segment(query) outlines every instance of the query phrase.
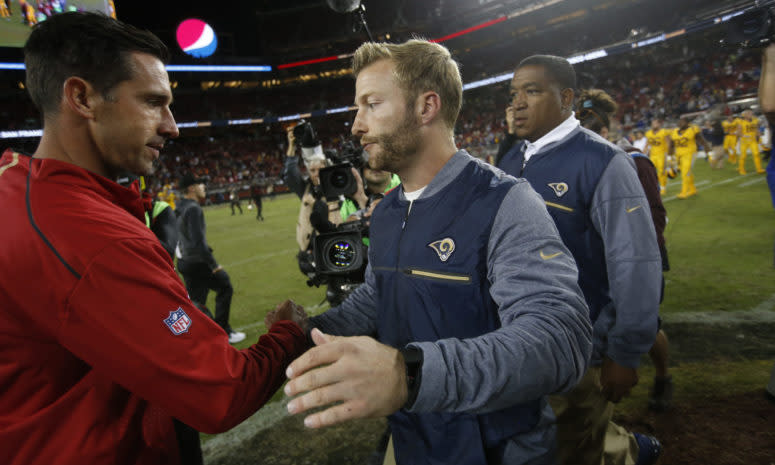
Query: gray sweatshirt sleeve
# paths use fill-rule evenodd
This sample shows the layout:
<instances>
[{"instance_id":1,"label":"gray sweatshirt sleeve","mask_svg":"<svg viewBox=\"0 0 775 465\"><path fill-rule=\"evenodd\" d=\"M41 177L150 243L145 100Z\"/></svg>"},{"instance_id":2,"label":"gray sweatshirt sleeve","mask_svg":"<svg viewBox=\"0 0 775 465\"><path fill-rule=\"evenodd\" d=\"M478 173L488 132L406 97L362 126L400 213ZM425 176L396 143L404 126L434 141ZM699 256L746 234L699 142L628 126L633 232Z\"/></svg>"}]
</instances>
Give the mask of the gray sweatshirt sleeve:
<instances>
[{"instance_id":1,"label":"gray sweatshirt sleeve","mask_svg":"<svg viewBox=\"0 0 775 465\"><path fill-rule=\"evenodd\" d=\"M641 356L652 347L656 333L661 281L661 259L649 205L637 176L634 162L630 156L622 152L613 158L601 177L593 197L590 216L594 226L603 239L610 292L613 305L602 310L595 323L595 358L606 356L621 365L637 369Z\"/></svg>"},{"instance_id":2,"label":"gray sweatshirt sleeve","mask_svg":"<svg viewBox=\"0 0 775 465\"><path fill-rule=\"evenodd\" d=\"M545 395L571 389L586 371L590 357L592 332L587 307L577 284L577 268L572 256L561 240L556 228L541 199L522 178L505 197L496 216L488 244L488 278L491 284L490 293L498 307L502 328L487 334L466 340L452 339L409 344L423 350L421 382L417 399L410 410L416 412L434 411L484 413L540 398Z\"/></svg>"},{"instance_id":3,"label":"gray sweatshirt sleeve","mask_svg":"<svg viewBox=\"0 0 775 465\"><path fill-rule=\"evenodd\" d=\"M292 157L286 157L282 174L283 180L291 191L293 191L300 199L303 195L306 187L305 181L300 171L298 163L300 158L297 155Z\"/></svg>"},{"instance_id":4,"label":"gray sweatshirt sleeve","mask_svg":"<svg viewBox=\"0 0 775 465\"><path fill-rule=\"evenodd\" d=\"M343 336L358 336L363 335L376 336L376 318L377 314L375 278L370 265L367 265L364 282L347 297L344 302L320 315L310 318L310 330L315 327L328 334Z\"/></svg>"}]
</instances>

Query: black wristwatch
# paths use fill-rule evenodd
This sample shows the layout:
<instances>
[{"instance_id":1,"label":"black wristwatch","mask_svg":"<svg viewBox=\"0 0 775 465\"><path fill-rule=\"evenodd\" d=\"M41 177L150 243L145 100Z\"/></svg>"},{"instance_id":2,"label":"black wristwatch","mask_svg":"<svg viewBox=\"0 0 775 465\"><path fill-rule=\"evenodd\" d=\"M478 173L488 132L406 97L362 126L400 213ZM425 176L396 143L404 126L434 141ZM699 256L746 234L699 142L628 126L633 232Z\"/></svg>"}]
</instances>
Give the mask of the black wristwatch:
<instances>
[{"instance_id":1,"label":"black wristwatch","mask_svg":"<svg viewBox=\"0 0 775 465\"><path fill-rule=\"evenodd\" d=\"M404 359L406 372L407 388L407 400L403 407L405 409L411 408L415 402L417 398L421 381L423 358L423 354L422 350L415 347L407 346L399 350Z\"/></svg>"}]
</instances>

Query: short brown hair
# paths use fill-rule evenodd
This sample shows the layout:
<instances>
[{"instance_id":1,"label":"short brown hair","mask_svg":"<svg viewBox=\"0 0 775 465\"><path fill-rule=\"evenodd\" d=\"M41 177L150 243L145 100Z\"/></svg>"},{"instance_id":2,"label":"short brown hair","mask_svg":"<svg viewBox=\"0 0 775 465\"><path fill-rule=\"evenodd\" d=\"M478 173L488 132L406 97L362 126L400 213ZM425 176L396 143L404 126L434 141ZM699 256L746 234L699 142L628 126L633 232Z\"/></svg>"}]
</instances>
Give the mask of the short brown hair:
<instances>
[{"instance_id":1,"label":"short brown hair","mask_svg":"<svg viewBox=\"0 0 775 465\"><path fill-rule=\"evenodd\" d=\"M91 84L106 98L112 89L121 82L133 78L133 69L130 53L135 52L150 54L166 64L169 56L168 49L160 39L151 33L121 22L100 13L86 12L69 12L53 16L35 26L24 47L26 74L26 86L33 102L44 116L57 113L62 95L63 84L69 77L79 76Z\"/></svg>"},{"instance_id":2,"label":"short brown hair","mask_svg":"<svg viewBox=\"0 0 775 465\"><path fill-rule=\"evenodd\" d=\"M394 65L393 77L398 85L406 94L407 102L411 103L422 93L428 91L436 92L440 96L442 103L441 114L444 122L450 129L454 128L462 103L462 82L458 63L452 58L448 49L439 44L420 39L412 39L401 44L367 42L361 45L355 52L352 63L353 73L356 78L363 69L380 60L391 60Z\"/></svg>"}]
</instances>

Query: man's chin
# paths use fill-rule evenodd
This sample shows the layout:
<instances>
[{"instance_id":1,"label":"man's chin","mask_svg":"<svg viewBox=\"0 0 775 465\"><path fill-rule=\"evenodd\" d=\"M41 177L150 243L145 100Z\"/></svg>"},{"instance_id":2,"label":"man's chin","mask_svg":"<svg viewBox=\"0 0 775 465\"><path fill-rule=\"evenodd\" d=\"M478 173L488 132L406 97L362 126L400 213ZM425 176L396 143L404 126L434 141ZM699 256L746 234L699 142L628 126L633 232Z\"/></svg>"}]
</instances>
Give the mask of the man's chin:
<instances>
[{"instance_id":1,"label":"man's chin","mask_svg":"<svg viewBox=\"0 0 775 465\"><path fill-rule=\"evenodd\" d=\"M520 139L529 139L530 134L531 132L526 128L516 128L515 131L515 135Z\"/></svg>"}]
</instances>

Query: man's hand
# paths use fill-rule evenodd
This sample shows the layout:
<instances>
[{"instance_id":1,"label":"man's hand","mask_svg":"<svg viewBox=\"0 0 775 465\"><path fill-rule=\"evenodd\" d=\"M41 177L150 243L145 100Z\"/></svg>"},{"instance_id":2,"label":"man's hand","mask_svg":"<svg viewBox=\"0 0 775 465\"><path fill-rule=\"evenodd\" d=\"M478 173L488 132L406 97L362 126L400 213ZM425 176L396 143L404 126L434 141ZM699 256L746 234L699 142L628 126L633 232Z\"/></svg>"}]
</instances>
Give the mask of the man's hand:
<instances>
[{"instance_id":1,"label":"man's hand","mask_svg":"<svg viewBox=\"0 0 775 465\"><path fill-rule=\"evenodd\" d=\"M290 300L285 300L265 316L265 323L267 330L275 323L282 320L289 320L296 323L306 332L308 324L308 316L303 307Z\"/></svg>"},{"instance_id":2,"label":"man's hand","mask_svg":"<svg viewBox=\"0 0 775 465\"><path fill-rule=\"evenodd\" d=\"M295 154L295 142L294 127L290 127L285 131L287 131L288 147L287 152L287 156L294 156Z\"/></svg>"},{"instance_id":3,"label":"man's hand","mask_svg":"<svg viewBox=\"0 0 775 465\"><path fill-rule=\"evenodd\" d=\"M353 167L351 171L355 179L357 188L355 194L354 192L353 197L356 201L358 205L359 209L365 208L368 201L368 196L366 195L363 180L358 170Z\"/></svg>"},{"instance_id":4,"label":"man's hand","mask_svg":"<svg viewBox=\"0 0 775 465\"><path fill-rule=\"evenodd\" d=\"M289 402L288 411L292 414L300 413L316 407L337 403L329 408L306 417L304 422L307 427L314 428L332 425L353 419L386 416L400 409L406 401L408 395L404 360L400 352L369 337L338 337L325 334L314 328L311 334L316 347L308 351L289 366L286 373L290 380L285 388L285 393L289 396L305 393Z\"/></svg>"},{"instance_id":5,"label":"man's hand","mask_svg":"<svg viewBox=\"0 0 775 465\"><path fill-rule=\"evenodd\" d=\"M215 274L221 271L223 271L223 266L219 265L212 271L212 274Z\"/></svg>"},{"instance_id":6,"label":"man's hand","mask_svg":"<svg viewBox=\"0 0 775 465\"><path fill-rule=\"evenodd\" d=\"M507 132L510 134L516 134L515 121L515 108L510 105L506 107L506 112Z\"/></svg>"},{"instance_id":7,"label":"man's hand","mask_svg":"<svg viewBox=\"0 0 775 465\"><path fill-rule=\"evenodd\" d=\"M637 370L632 368L626 367L618 364L609 358L604 357L601 369L601 379L602 393L606 399L617 404L623 397L629 395L631 388L635 386L638 382Z\"/></svg>"}]
</instances>

